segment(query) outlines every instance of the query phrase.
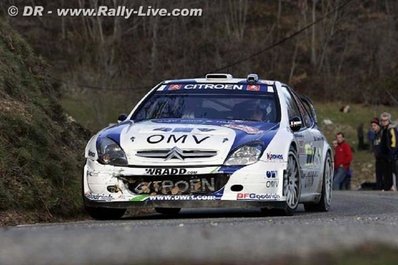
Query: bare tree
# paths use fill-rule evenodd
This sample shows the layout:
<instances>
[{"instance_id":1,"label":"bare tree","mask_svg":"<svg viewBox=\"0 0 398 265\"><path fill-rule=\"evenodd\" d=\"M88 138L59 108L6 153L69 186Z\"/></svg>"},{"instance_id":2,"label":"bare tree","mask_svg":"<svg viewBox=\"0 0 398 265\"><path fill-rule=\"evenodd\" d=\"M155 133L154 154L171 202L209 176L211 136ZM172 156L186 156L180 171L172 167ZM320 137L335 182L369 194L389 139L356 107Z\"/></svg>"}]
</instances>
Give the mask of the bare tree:
<instances>
[{"instance_id":1,"label":"bare tree","mask_svg":"<svg viewBox=\"0 0 398 265\"><path fill-rule=\"evenodd\" d=\"M316 64L316 59L317 61L316 52L316 25L314 25L312 26L311 45L311 63L314 67ZM316 20L316 5L319 0L312 0L312 22L314 23Z\"/></svg>"},{"instance_id":2,"label":"bare tree","mask_svg":"<svg viewBox=\"0 0 398 265\"><path fill-rule=\"evenodd\" d=\"M248 1L246 0L229 0L228 3L228 11L229 11L226 15L226 29L228 33L229 36L232 36L238 40L242 40L245 31L246 25L246 19L248 7Z\"/></svg>"}]
</instances>

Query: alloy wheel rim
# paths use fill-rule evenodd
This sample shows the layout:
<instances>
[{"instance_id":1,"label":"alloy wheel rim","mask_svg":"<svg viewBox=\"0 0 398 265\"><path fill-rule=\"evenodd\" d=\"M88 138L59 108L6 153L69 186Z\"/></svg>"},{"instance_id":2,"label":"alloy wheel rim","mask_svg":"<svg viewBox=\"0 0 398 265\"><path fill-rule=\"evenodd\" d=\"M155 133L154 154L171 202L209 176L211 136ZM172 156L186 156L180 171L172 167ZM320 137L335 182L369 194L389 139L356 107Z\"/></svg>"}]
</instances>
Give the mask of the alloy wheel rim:
<instances>
[{"instance_id":1,"label":"alloy wheel rim","mask_svg":"<svg viewBox=\"0 0 398 265\"><path fill-rule=\"evenodd\" d=\"M285 186L286 201L288 206L293 209L297 206L299 197L299 182L298 169L297 162L293 155L289 155L288 161L287 172L287 182Z\"/></svg>"},{"instance_id":2,"label":"alloy wheel rim","mask_svg":"<svg viewBox=\"0 0 398 265\"><path fill-rule=\"evenodd\" d=\"M325 175L325 197L327 205L330 205L332 197L332 183L331 178L332 174L332 170L330 157L328 157L326 162Z\"/></svg>"}]
</instances>

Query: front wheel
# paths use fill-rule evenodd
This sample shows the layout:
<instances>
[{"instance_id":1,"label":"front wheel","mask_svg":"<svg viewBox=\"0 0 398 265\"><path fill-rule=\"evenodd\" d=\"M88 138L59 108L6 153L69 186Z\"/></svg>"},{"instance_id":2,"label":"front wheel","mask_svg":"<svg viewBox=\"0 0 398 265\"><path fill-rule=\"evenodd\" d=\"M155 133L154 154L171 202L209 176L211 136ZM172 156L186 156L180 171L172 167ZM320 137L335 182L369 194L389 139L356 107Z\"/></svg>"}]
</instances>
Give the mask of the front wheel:
<instances>
[{"instance_id":1,"label":"front wheel","mask_svg":"<svg viewBox=\"0 0 398 265\"><path fill-rule=\"evenodd\" d=\"M126 210L126 209L103 208L90 207L86 206L85 209L88 214L94 219L99 220L115 220L119 219L125 214Z\"/></svg>"},{"instance_id":2,"label":"front wheel","mask_svg":"<svg viewBox=\"0 0 398 265\"><path fill-rule=\"evenodd\" d=\"M292 215L296 209L299 203L300 194L301 190L300 185L300 174L299 165L297 157L296 152L293 148L290 148L288 156L288 160L286 173L283 180L283 190L286 197L286 203L283 209L284 215Z\"/></svg>"},{"instance_id":3,"label":"front wheel","mask_svg":"<svg viewBox=\"0 0 398 265\"><path fill-rule=\"evenodd\" d=\"M322 190L321 197L320 201L317 203L305 203L304 206L305 210L309 212L327 212L330 208L332 197L333 180L332 182L333 174L333 168L330 153L328 153L326 157L325 162L323 176Z\"/></svg>"}]
</instances>

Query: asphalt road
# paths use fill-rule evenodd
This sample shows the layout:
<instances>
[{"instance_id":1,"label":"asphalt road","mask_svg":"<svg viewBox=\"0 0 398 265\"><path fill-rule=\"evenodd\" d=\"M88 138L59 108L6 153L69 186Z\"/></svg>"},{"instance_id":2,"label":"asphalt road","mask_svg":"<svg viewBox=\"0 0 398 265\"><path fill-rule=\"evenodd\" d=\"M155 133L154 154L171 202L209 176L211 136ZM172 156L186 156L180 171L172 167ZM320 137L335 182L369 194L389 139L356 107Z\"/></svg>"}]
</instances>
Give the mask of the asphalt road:
<instances>
[{"instance_id":1,"label":"asphalt road","mask_svg":"<svg viewBox=\"0 0 398 265\"><path fill-rule=\"evenodd\" d=\"M334 192L332 208L329 213L306 213L301 206L294 217L266 216L254 210L230 209L226 210L214 209L199 210L185 209L176 217L166 217L155 213L137 217L128 217L118 221L85 221L66 223L27 225L12 227L4 227L0 229L0 264L179 264L183 263L208 264L220 263L231 264L261 263L288 255L292 255L306 258L316 252L325 251L336 251L368 242L378 242L398 246L398 192L356 192Z\"/></svg>"}]
</instances>

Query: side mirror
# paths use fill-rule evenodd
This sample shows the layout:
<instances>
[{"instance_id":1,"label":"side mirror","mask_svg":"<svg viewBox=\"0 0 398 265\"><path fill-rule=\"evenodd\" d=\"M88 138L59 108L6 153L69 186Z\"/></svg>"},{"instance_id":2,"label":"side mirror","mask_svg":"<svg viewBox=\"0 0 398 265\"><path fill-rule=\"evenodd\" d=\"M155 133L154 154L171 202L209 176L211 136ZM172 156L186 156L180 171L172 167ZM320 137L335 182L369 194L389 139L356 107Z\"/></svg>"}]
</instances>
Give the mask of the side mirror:
<instances>
[{"instance_id":1,"label":"side mirror","mask_svg":"<svg viewBox=\"0 0 398 265\"><path fill-rule=\"evenodd\" d=\"M293 132L296 132L300 130L302 126L302 122L300 118L299 117L295 117L291 119L290 119L289 123L290 127Z\"/></svg>"},{"instance_id":2,"label":"side mirror","mask_svg":"<svg viewBox=\"0 0 398 265\"><path fill-rule=\"evenodd\" d=\"M125 114L120 114L118 118L118 123L125 121L127 119L127 115Z\"/></svg>"}]
</instances>

